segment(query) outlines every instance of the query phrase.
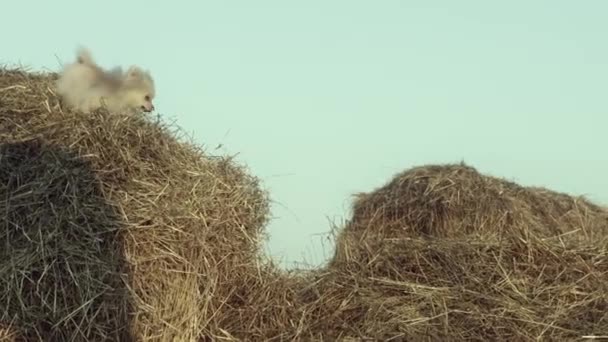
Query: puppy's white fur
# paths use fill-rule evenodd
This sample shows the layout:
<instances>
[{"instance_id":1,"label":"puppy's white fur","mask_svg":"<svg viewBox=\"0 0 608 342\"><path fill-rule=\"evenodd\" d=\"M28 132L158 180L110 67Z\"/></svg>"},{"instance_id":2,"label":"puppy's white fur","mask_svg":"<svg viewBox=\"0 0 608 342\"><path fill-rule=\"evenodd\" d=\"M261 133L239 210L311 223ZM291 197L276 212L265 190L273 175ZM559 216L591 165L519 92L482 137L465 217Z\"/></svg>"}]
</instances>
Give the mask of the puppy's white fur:
<instances>
[{"instance_id":1,"label":"puppy's white fur","mask_svg":"<svg viewBox=\"0 0 608 342\"><path fill-rule=\"evenodd\" d=\"M155 87L154 82L149 72L143 70L136 66L131 66L124 74L121 68L115 68L107 71L98 66L87 49L80 48L77 53L77 57L75 62L64 67L56 84L57 92L71 108L85 112L89 112L105 105L109 111L139 111L150 112L154 109L153 100L155 96Z\"/></svg>"}]
</instances>

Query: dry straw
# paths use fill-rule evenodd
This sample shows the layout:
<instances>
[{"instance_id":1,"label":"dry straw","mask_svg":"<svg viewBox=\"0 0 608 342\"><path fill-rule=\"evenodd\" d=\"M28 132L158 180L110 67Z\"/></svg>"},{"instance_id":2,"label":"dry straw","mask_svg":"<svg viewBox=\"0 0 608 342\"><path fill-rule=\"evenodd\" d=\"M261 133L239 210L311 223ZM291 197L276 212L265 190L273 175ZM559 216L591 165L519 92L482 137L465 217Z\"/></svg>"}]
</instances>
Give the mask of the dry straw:
<instances>
[{"instance_id":1,"label":"dry straw","mask_svg":"<svg viewBox=\"0 0 608 342\"><path fill-rule=\"evenodd\" d=\"M36 74L17 69L0 69L0 339L64 341L326 340L574 340L589 336L608 335L608 212L588 201L543 189L526 188L504 180L482 175L466 165L426 166L405 171L381 188L356 198L353 217L338 234L335 257L321 270L284 273L262 258L260 246L268 216L268 198L254 177L227 157L211 157L181 136L179 131L157 119L108 113L105 109L86 115L64 108L53 92L54 74Z\"/></svg>"},{"instance_id":2,"label":"dry straw","mask_svg":"<svg viewBox=\"0 0 608 342\"><path fill-rule=\"evenodd\" d=\"M230 304L237 289L243 285L239 280L257 258L258 246L268 211L268 201L255 180L228 158L205 157L194 145L178 140L174 131L163 123L138 116L115 115L102 111L87 115L62 109L52 90L53 75L41 75L14 70L2 70L0 74L0 205L2 234L0 240L0 320L14 323L29 337L50 340L128 340L129 336L166 341L187 341L196 339L200 334L220 333L221 310Z\"/></svg>"},{"instance_id":3,"label":"dry straw","mask_svg":"<svg viewBox=\"0 0 608 342\"><path fill-rule=\"evenodd\" d=\"M352 290L336 293L337 297L349 300L341 319L363 322L359 325L361 335L392 337L399 335L413 339L422 336L436 340L573 340L585 335L605 335L608 330L608 211L586 200L538 188L528 188L500 179L481 175L474 169L465 165L444 165L414 168L398 175L383 187L369 194L362 195L355 201L353 219L339 237L335 256L330 265L341 272L329 286L334 288L338 285ZM359 292L349 298L342 293Z\"/></svg>"}]
</instances>

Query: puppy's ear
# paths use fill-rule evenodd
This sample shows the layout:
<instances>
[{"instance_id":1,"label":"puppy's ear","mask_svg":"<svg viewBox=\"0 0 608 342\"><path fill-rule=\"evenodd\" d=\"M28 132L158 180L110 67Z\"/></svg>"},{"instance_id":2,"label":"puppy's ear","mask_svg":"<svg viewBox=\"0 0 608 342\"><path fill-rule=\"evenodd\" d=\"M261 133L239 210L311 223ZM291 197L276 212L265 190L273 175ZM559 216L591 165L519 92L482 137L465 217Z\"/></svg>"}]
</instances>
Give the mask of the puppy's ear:
<instances>
[{"instance_id":1,"label":"puppy's ear","mask_svg":"<svg viewBox=\"0 0 608 342\"><path fill-rule=\"evenodd\" d=\"M82 46L79 46L77 50L77 63L81 64L90 65L94 65L95 63L92 57L91 51Z\"/></svg>"},{"instance_id":2,"label":"puppy's ear","mask_svg":"<svg viewBox=\"0 0 608 342\"><path fill-rule=\"evenodd\" d=\"M140 79L142 76L142 72L139 68L135 66L131 66L127 71L127 78L130 79Z\"/></svg>"}]
</instances>

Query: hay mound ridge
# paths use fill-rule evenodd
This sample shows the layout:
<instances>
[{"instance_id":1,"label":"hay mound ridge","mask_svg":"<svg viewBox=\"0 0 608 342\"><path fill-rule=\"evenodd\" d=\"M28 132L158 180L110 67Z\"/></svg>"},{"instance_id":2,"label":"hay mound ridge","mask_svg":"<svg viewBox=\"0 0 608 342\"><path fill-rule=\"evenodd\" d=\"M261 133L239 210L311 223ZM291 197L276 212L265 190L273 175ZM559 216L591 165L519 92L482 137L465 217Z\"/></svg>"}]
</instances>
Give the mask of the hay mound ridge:
<instances>
[{"instance_id":1,"label":"hay mound ridge","mask_svg":"<svg viewBox=\"0 0 608 342\"><path fill-rule=\"evenodd\" d=\"M284 273L262 257L261 246L268 217L268 194L258 185L258 180L228 157L209 156L170 125L142 116L126 116L101 110L87 115L63 108L51 85L57 75L32 73L17 69L0 69L0 255L0 339L64 341L322 340L396 339L400 340L573 340L585 335L608 335L608 211L588 201L545 189L529 188L482 174L467 165L441 165L420 167L405 171L380 188L355 199L353 217L338 233L335 256L324 269Z\"/></svg>"}]
</instances>

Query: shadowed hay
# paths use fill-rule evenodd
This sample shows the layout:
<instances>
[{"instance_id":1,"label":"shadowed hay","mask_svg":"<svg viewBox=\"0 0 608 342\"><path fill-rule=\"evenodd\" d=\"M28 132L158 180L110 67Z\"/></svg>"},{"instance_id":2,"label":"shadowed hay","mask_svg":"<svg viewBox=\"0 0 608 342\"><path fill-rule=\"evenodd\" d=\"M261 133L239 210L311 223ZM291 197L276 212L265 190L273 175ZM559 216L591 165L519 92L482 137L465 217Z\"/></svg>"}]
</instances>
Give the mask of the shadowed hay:
<instances>
[{"instance_id":1,"label":"shadowed hay","mask_svg":"<svg viewBox=\"0 0 608 342\"><path fill-rule=\"evenodd\" d=\"M268 200L256 181L227 158L206 156L193 145L178 141L169 127L140 117L111 114L102 110L88 115L62 109L49 86L55 75L39 75L16 70L1 70L0 75L0 209L4 214L0 219L0 334L20 334L34 340L78 341L93 340L184 341L209 340L360 340L368 338L402 340L574 340L586 335L608 335L608 260L607 255L608 213L589 201L542 189L522 187L501 179L485 176L464 165L425 166L408 170L378 189L355 200L353 217L338 235L335 258L324 269L286 274L259 259L259 244L268 212Z\"/></svg>"}]
</instances>

